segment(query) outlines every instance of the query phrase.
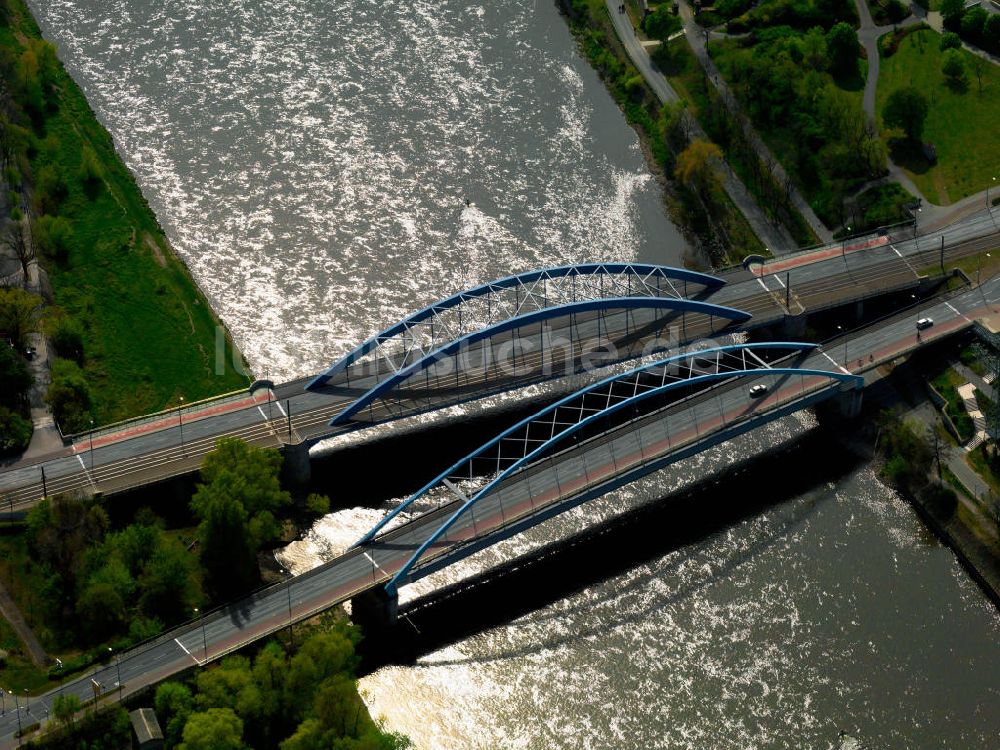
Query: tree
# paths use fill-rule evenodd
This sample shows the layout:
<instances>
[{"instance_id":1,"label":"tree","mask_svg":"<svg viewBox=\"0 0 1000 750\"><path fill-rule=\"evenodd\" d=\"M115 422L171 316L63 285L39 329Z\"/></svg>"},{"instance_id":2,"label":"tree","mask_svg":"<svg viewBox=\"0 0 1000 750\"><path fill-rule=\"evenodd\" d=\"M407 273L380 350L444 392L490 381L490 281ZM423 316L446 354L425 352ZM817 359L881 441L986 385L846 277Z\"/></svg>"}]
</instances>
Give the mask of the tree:
<instances>
[{"instance_id":1,"label":"tree","mask_svg":"<svg viewBox=\"0 0 1000 750\"><path fill-rule=\"evenodd\" d=\"M67 727L71 727L74 721L75 715L81 708L81 704L80 700L76 695L70 694L61 694L56 696L53 702L53 713L56 719L62 724Z\"/></svg>"},{"instance_id":2,"label":"tree","mask_svg":"<svg viewBox=\"0 0 1000 750\"><path fill-rule=\"evenodd\" d=\"M76 604L76 612L85 635L91 642L100 643L119 631L124 622L125 604L122 598L112 585L105 583L92 583L84 590Z\"/></svg>"},{"instance_id":3,"label":"tree","mask_svg":"<svg viewBox=\"0 0 1000 750\"><path fill-rule=\"evenodd\" d=\"M195 568L191 555L177 542L162 539L157 549L144 567L139 580L141 594L139 604L141 611L147 616L169 624L187 619L195 606L201 603L202 595L197 582Z\"/></svg>"},{"instance_id":4,"label":"tree","mask_svg":"<svg viewBox=\"0 0 1000 750\"><path fill-rule=\"evenodd\" d=\"M858 70L858 60L860 49L860 44L855 29L849 24L841 22L833 26L827 34L826 40L832 68L835 72L845 76L856 75Z\"/></svg>"},{"instance_id":5,"label":"tree","mask_svg":"<svg viewBox=\"0 0 1000 750\"><path fill-rule=\"evenodd\" d=\"M203 712L192 713L185 724L182 736L183 741L178 750L243 750L245 746L242 741L243 723L230 708L211 708Z\"/></svg>"},{"instance_id":6,"label":"tree","mask_svg":"<svg viewBox=\"0 0 1000 750\"><path fill-rule=\"evenodd\" d=\"M721 149L714 143L704 140L694 140L678 157L674 175L684 184L697 192L704 199L719 186L721 180L717 168L718 161L722 159Z\"/></svg>"},{"instance_id":7,"label":"tree","mask_svg":"<svg viewBox=\"0 0 1000 750\"><path fill-rule=\"evenodd\" d=\"M205 459L201 471L202 482L191 500L191 508L200 523L199 534L202 544L201 557L207 574L208 586L214 595L244 591L257 582L258 572L255 555L261 546L277 537L280 532L275 513L292 502L289 493L281 488L279 478L282 460L277 450L255 447L235 438L223 438Z\"/></svg>"},{"instance_id":8,"label":"tree","mask_svg":"<svg viewBox=\"0 0 1000 750\"><path fill-rule=\"evenodd\" d=\"M978 55L972 55L971 67L975 76L976 76L978 87L978 92L981 96L983 89L983 76L990 64L988 60Z\"/></svg>"},{"instance_id":9,"label":"tree","mask_svg":"<svg viewBox=\"0 0 1000 750\"><path fill-rule=\"evenodd\" d=\"M83 431L89 427L91 419L90 415L91 403L89 387L83 372L75 362L67 359L56 358L51 367L51 381L45 397L64 433L73 433Z\"/></svg>"},{"instance_id":10,"label":"tree","mask_svg":"<svg viewBox=\"0 0 1000 750\"><path fill-rule=\"evenodd\" d=\"M985 35L986 25L989 15L987 11L982 7L974 7L965 12L961 19L961 31L962 35L975 42L980 43Z\"/></svg>"},{"instance_id":11,"label":"tree","mask_svg":"<svg viewBox=\"0 0 1000 750\"><path fill-rule=\"evenodd\" d=\"M0 405L9 408L16 408L22 405L33 380L31 373L22 357L17 354L15 350L4 342L0 341L0 383L4 384L0 392Z\"/></svg>"},{"instance_id":12,"label":"tree","mask_svg":"<svg viewBox=\"0 0 1000 750\"><path fill-rule=\"evenodd\" d=\"M215 483L199 487L192 503L197 499L198 507L196 513L199 519L198 535L201 543L201 562L205 573L206 587L214 597L228 597L246 591L254 585L259 577L255 548L252 543L246 510L225 486Z\"/></svg>"},{"instance_id":13,"label":"tree","mask_svg":"<svg viewBox=\"0 0 1000 750\"><path fill-rule=\"evenodd\" d=\"M960 51L955 49L947 49L942 58L941 69L947 80L949 85L953 88L959 88L964 86L966 78L964 62Z\"/></svg>"},{"instance_id":14,"label":"tree","mask_svg":"<svg viewBox=\"0 0 1000 750\"><path fill-rule=\"evenodd\" d=\"M63 217L46 215L42 215L34 221L32 233L36 244L44 255L59 262L63 262L67 259L72 235L72 227L69 221Z\"/></svg>"},{"instance_id":15,"label":"tree","mask_svg":"<svg viewBox=\"0 0 1000 750\"><path fill-rule=\"evenodd\" d=\"M70 317L61 311L55 310L46 316L42 326L46 337L53 346L58 356L74 361L79 365L83 364L84 355L83 328L77 319Z\"/></svg>"},{"instance_id":16,"label":"tree","mask_svg":"<svg viewBox=\"0 0 1000 750\"><path fill-rule=\"evenodd\" d=\"M22 284L27 287L29 280L29 266L35 257L34 249L25 231L24 220L12 220L9 225L3 239L3 243L11 252L21 265L23 277Z\"/></svg>"},{"instance_id":17,"label":"tree","mask_svg":"<svg viewBox=\"0 0 1000 750\"><path fill-rule=\"evenodd\" d=\"M279 478L282 462L281 454L275 449L253 446L236 438L223 438L218 441L214 450L206 456L201 469L201 479L207 484L219 482L231 482L231 487L238 495L248 514L252 516L262 511L276 512L282 508L291 504L291 495L281 488Z\"/></svg>"},{"instance_id":18,"label":"tree","mask_svg":"<svg viewBox=\"0 0 1000 750\"><path fill-rule=\"evenodd\" d=\"M965 0L942 0L940 11L944 20L946 27L951 28L959 28L962 17L965 11Z\"/></svg>"},{"instance_id":19,"label":"tree","mask_svg":"<svg viewBox=\"0 0 1000 750\"><path fill-rule=\"evenodd\" d=\"M664 43L670 35L677 31L681 28L681 20L671 12L669 3L661 3L654 11L645 18L644 23L644 28L646 32L651 38L659 40Z\"/></svg>"},{"instance_id":20,"label":"tree","mask_svg":"<svg viewBox=\"0 0 1000 750\"><path fill-rule=\"evenodd\" d=\"M183 729L192 710L193 700L190 689L182 683L176 682L165 682L158 686L155 694L154 705L158 717L164 726L168 747L176 746L182 739Z\"/></svg>"},{"instance_id":21,"label":"tree","mask_svg":"<svg viewBox=\"0 0 1000 750\"><path fill-rule=\"evenodd\" d=\"M913 87L905 87L893 91L887 99L883 111L883 121L887 127L902 129L910 140L919 141L923 133L924 124L928 113L929 107L926 97Z\"/></svg>"},{"instance_id":22,"label":"tree","mask_svg":"<svg viewBox=\"0 0 1000 750\"><path fill-rule=\"evenodd\" d=\"M33 430L32 422L7 408L0 406L0 456L13 455L21 453L28 448Z\"/></svg>"},{"instance_id":23,"label":"tree","mask_svg":"<svg viewBox=\"0 0 1000 750\"><path fill-rule=\"evenodd\" d=\"M950 49L957 49L961 48L961 40L958 34L953 32L946 32L942 34L939 45L939 50L944 51Z\"/></svg>"},{"instance_id":24,"label":"tree","mask_svg":"<svg viewBox=\"0 0 1000 750\"><path fill-rule=\"evenodd\" d=\"M0 288L0 336L9 339L18 349L24 349L27 335L36 331L38 326L38 313L43 300L37 295L18 288Z\"/></svg>"},{"instance_id":25,"label":"tree","mask_svg":"<svg viewBox=\"0 0 1000 750\"><path fill-rule=\"evenodd\" d=\"M808 65L816 70L823 70L826 68L828 55L826 37L821 27L814 27L803 36L801 41L803 58Z\"/></svg>"}]
</instances>

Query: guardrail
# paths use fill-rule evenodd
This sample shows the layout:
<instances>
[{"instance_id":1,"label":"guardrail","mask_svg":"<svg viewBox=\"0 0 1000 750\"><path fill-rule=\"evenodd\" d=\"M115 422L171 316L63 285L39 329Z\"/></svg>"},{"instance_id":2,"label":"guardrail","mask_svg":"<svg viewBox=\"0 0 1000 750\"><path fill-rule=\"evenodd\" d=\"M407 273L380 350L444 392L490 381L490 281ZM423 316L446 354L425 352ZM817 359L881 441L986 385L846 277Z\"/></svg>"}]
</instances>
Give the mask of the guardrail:
<instances>
[{"instance_id":1,"label":"guardrail","mask_svg":"<svg viewBox=\"0 0 1000 750\"><path fill-rule=\"evenodd\" d=\"M85 440L119 432L130 427L137 426L150 423L170 417L182 417L192 410L202 407L208 404L221 404L236 401L251 395L250 386L249 388L209 397L136 417L129 418L98 427L92 430L67 434L63 432L60 425L56 423L57 430L64 444L69 445Z\"/></svg>"}]
</instances>

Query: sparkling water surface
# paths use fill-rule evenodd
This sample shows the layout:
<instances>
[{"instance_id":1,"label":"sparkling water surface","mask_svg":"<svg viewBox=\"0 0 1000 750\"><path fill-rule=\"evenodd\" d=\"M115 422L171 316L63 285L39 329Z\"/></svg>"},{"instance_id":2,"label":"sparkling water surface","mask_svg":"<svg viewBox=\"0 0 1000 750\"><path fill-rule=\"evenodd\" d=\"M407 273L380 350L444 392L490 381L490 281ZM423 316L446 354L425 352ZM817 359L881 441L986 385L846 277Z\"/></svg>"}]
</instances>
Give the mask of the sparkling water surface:
<instances>
[{"instance_id":1,"label":"sparkling water surface","mask_svg":"<svg viewBox=\"0 0 1000 750\"><path fill-rule=\"evenodd\" d=\"M687 248L663 212L661 193L646 168L635 136L575 46L553 3L291 0L30 0L29 4L108 129L168 234L257 372L280 378L311 374L361 339L411 311L461 288L527 268L600 259L681 263ZM361 681L371 711L413 738L421 750L491 748L697 749L833 748L839 728L858 733L874 748L1000 748L1000 622L950 553L929 538L907 504L863 467L754 516L518 618L420 658L414 666L384 668ZM747 455L815 428L804 414L767 428L559 517L402 591L407 599L645 503ZM353 542L399 499L377 509L359 507L331 514L280 556L295 571L314 565ZM746 491L768 493L765 482Z\"/></svg>"}]
</instances>

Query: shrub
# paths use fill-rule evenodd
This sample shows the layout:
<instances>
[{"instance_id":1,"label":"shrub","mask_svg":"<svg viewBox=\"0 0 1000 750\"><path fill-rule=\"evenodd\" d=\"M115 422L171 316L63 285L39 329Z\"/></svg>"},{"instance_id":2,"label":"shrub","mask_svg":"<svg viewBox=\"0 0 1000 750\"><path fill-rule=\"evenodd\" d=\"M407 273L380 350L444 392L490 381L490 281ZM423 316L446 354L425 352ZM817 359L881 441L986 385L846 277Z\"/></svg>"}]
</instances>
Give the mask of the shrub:
<instances>
[{"instance_id":1,"label":"shrub","mask_svg":"<svg viewBox=\"0 0 1000 750\"><path fill-rule=\"evenodd\" d=\"M51 382L45 397L64 433L73 433L83 431L89 427L91 418L90 412L91 402L89 387L82 371L76 363L69 359L56 358L51 369Z\"/></svg>"},{"instance_id":2,"label":"shrub","mask_svg":"<svg viewBox=\"0 0 1000 750\"><path fill-rule=\"evenodd\" d=\"M0 341L0 383L4 384L0 392L0 406L15 408L25 403L28 390L33 382L33 378L24 359L10 346L6 342Z\"/></svg>"},{"instance_id":3,"label":"shrub","mask_svg":"<svg viewBox=\"0 0 1000 750\"><path fill-rule=\"evenodd\" d=\"M4 407L0 407L0 455L8 456L22 453L29 445L33 430L31 421Z\"/></svg>"},{"instance_id":4,"label":"shrub","mask_svg":"<svg viewBox=\"0 0 1000 750\"><path fill-rule=\"evenodd\" d=\"M942 72L946 78L949 86L953 88L959 87L966 81L966 74L965 65L960 52L955 49L947 49L943 56L941 66Z\"/></svg>"},{"instance_id":5,"label":"shrub","mask_svg":"<svg viewBox=\"0 0 1000 750\"><path fill-rule=\"evenodd\" d=\"M79 321L61 312L57 312L46 320L44 326L44 333L55 349L57 355L82 365L84 357L83 328Z\"/></svg>"},{"instance_id":6,"label":"shrub","mask_svg":"<svg viewBox=\"0 0 1000 750\"><path fill-rule=\"evenodd\" d=\"M327 496L314 493L310 493L306 500L306 507L309 512L319 515L325 515L329 513L330 505L330 501Z\"/></svg>"},{"instance_id":7,"label":"shrub","mask_svg":"<svg viewBox=\"0 0 1000 750\"><path fill-rule=\"evenodd\" d=\"M92 199L97 195L103 182L104 176L104 169L92 148L85 146L81 156L81 162L78 172L78 178L86 194Z\"/></svg>"},{"instance_id":8,"label":"shrub","mask_svg":"<svg viewBox=\"0 0 1000 750\"><path fill-rule=\"evenodd\" d=\"M910 15L909 8L899 0L889 0L885 7L886 16L889 22L894 24L898 23Z\"/></svg>"},{"instance_id":9,"label":"shrub","mask_svg":"<svg viewBox=\"0 0 1000 750\"><path fill-rule=\"evenodd\" d=\"M34 240L44 255L61 263L67 259L72 231L70 222L63 217L55 217L47 215L42 215L34 222L33 231Z\"/></svg>"},{"instance_id":10,"label":"shrub","mask_svg":"<svg viewBox=\"0 0 1000 750\"><path fill-rule=\"evenodd\" d=\"M957 49L961 48L961 40L958 34L951 32L945 32L941 37L939 46L942 51L949 49Z\"/></svg>"},{"instance_id":11,"label":"shrub","mask_svg":"<svg viewBox=\"0 0 1000 750\"><path fill-rule=\"evenodd\" d=\"M37 172L34 196L33 200L35 212L39 214L56 214L68 194L68 190L62 170L56 165L49 164L43 167Z\"/></svg>"}]
</instances>

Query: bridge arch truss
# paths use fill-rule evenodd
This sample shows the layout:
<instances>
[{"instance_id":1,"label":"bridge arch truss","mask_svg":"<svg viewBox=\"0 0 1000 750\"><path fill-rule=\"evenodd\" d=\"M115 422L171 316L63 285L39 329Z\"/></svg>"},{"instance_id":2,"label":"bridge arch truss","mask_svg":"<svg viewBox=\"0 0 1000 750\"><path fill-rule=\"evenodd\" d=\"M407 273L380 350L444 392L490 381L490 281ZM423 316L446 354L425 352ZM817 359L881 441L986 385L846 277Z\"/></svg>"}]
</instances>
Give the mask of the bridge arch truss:
<instances>
[{"instance_id":1,"label":"bridge arch truss","mask_svg":"<svg viewBox=\"0 0 1000 750\"><path fill-rule=\"evenodd\" d=\"M700 295L722 286L725 282L718 277L690 270L661 265L633 263L593 263L562 266L526 272L496 280L451 296L414 313L361 344L312 380L306 387L317 391L333 381L350 383L351 378L387 376L396 373L449 342L504 321L549 308L573 303L618 297L685 298Z\"/></svg>"},{"instance_id":2,"label":"bridge arch truss","mask_svg":"<svg viewBox=\"0 0 1000 750\"><path fill-rule=\"evenodd\" d=\"M371 386L331 420L331 425L343 425L366 416L371 423L473 399L531 383L595 369L683 344L695 330L702 336L715 335L724 327L750 319L750 313L707 302L669 297L617 297L576 302L545 308L505 320L452 340Z\"/></svg>"},{"instance_id":3,"label":"bridge arch truss","mask_svg":"<svg viewBox=\"0 0 1000 750\"><path fill-rule=\"evenodd\" d=\"M640 403L686 388L711 384L735 378L781 377L785 379L800 377L804 393L806 378L824 379L859 389L863 386L863 378L844 372L796 366L795 362L783 361L770 365L763 356L769 350L793 351L803 355L816 348L816 344L795 342L770 342L762 344L737 344L687 352L655 361L600 381L558 401L514 425L448 468L391 512L358 542L359 546L377 544L379 536L398 516L418 503L432 506L458 502L458 506L423 542L386 585L386 590L393 595L398 586L413 579L413 573L427 553L464 517L469 516L475 533L475 510L478 504L496 494L506 483L520 475L527 474L559 454L590 438L586 432L613 417L624 423L634 419ZM590 483L586 463L580 463L582 479ZM501 501L499 511L502 517L506 509Z\"/></svg>"}]
</instances>

